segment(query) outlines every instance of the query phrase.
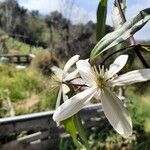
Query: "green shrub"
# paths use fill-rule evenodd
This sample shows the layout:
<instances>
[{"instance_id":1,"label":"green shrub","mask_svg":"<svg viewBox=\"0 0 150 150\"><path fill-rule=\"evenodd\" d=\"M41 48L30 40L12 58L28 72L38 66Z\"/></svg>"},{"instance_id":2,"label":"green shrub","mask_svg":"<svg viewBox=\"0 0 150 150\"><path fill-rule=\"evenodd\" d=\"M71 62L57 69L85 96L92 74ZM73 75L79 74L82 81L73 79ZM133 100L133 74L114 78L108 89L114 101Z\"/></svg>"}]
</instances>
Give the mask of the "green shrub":
<instances>
[{"instance_id":1,"label":"green shrub","mask_svg":"<svg viewBox=\"0 0 150 150\"><path fill-rule=\"evenodd\" d=\"M32 67L29 67L23 70L17 70L14 65L12 65L0 64L0 91L3 91L7 89L9 92L9 97L12 103L13 102L16 107L18 102L19 104L21 100L25 101L27 99L29 100L32 96L33 95L37 95L40 99L40 101L38 105L37 104L32 108L29 110L23 110L15 109L18 111L14 113L18 114L17 115L35 112L44 111L52 109L56 108L55 107L57 92L55 91L51 91L51 80L48 78L42 75L38 72Z\"/></svg>"},{"instance_id":2,"label":"green shrub","mask_svg":"<svg viewBox=\"0 0 150 150\"><path fill-rule=\"evenodd\" d=\"M18 70L14 67L16 66L10 65L0 64L0 89L8 89L10 92L10 99L14 102L18 100L24 99L30 96L34 93L36 93L35 94L40 92L44 89L45 89L44 79L39 73L32 70L29 69L31 68L28 68L24 70Z\"/></svg>"}]
</instances>

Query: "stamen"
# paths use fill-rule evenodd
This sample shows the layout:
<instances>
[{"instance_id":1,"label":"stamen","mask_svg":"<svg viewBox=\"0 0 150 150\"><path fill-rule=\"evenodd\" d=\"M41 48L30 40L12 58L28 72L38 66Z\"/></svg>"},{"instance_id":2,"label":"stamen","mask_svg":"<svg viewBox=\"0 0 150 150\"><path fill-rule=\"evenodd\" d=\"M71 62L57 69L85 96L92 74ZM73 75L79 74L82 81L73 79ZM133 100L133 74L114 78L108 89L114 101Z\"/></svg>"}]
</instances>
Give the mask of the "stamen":
<instances>
[{"instance_id":1,"label":"stamen","mask_svg":"<svg viewBox=\"0 0 150 150\"><path fill-rule=\"evenodd\" d=\"M104 72L105 74L104 68L104 64L102 67L102 75L104 78Z\"/></svg>"},{"instance_id":2,"label":"stamen","mask_svg":"<svg viewBox=\"0 0 150 150\"><path fill-rule=\"evenodd\" d=\"M99 73L96 67L97 66L93 66L94 70L94 71L98 76Z\"/></svg>"},{"instance_id":3,"label":"stamen","mask_svg":"<svg viewBox=\"0 0 150 150\"><path fill-rule=\"evenodd\" d=\"M101 66L99 64L98 68L99 66L99 74L101 71Z\"/></svg>"}]
</instances>

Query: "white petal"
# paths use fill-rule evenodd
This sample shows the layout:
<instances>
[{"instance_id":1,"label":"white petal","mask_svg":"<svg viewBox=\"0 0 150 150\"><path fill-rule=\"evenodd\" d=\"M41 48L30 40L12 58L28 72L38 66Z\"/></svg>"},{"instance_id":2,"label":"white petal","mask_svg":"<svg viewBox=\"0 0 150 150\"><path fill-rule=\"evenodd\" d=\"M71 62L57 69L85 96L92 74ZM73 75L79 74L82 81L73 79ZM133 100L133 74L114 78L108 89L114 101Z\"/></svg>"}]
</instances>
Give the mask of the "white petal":
<instances>
[{"instance_id":1,"label":"white petal","mask_svg":"<svg viewBox=\"0 0 150 150\"><path fill-rule=\"evenodd\" d=\"M60 106L61 97L62 93L62 85L59 90L56 102L55 110L56 109Z\"/></svg>"},{"instance_id":2,"label":"white petal","mask_svg":"<svg viewBox=\"0 0 150 150\"><path fill-rule=\"evenodd\" d=\"M53 116L53 119L57 122L59 122L68 118L74 115L75 114L85 106L87 102L91 100L91 99L94 95L96 91L96 87L91 87L93 88L90 88L82 92L77 94L66 101L60 106L57 108Z\"/></svg>"},{"instance_id":3,"label":"white petal","mask_svg":"<svg viewBox=\"0 0 150 150\"><path fill-rule=\"evenodd\" d=\"M61 80L62 80L63 70L57 67L58 66L55 66L51 67L52 72Z\"/></svg>"},{"instance_id":4,"label":"white petal","mask_svg":"<svg viewBox=\"0 0 150 150\"><path fill-rule=\"evenodd\" d=\"M119 55L121 56L117 57L113 63L114 64L111 64L107 73L107 78L110 78L121 70L125 65L128 59L128 55Z\"/></svg>"},{"instance_id":5,"label":"white petal","mask_svg":"<svg viewBox=\"0 0 150 150\"><path fill-rule=\"evenodd\" d=\"M123 104L120 99L107 89L105 89L101 92L101 96L102 106L104 110L104 112L111 125L112 125L115 130L125 138L129 137L132 133L132 122L130 117L128 113L123 105Z\"/></svg>"},{"instance_id":6,"label":"white petal","mask_svg":"<svg viewBox=\"0 0 150 150\"><path fill-rule=\"evenodd\" d=\"M97 93L95 93L94 98L98 100L100 99L101 91L99 88L97 91Z\"/></svg>"},{"instance_id":7,"label":"white petal","mask_svg":"<svg viewBox=\"0 0 150 150\"><path fill-rule=\"evenodd\" d=\"M66 81L76 78L78 74L78 70L77 69L72 72L68 74L67 75L64 80L65 81Z\"/></svg>"},{"instance_id":8,"label":"white petal","mask_svg":"<svg viewBox=\"0 0 150 150\"><path fill-rule=\"evenodd\" d=\"M65 101L69 98L68 97L66 94L70 91L69 87L65 84L62 84L62 89L63 97L63 101Z\"/></svg>"},{"instance_id":9,"label":"white petal","mask_svg":"<svg viewBox=\"0 0 150 150\"><path fill-rule=\"evenodd\" d=\"M72 79L71 83L74 84L82 85L86 83L80 78L77 78L73 80Z\"/></svg>"},{"instance_id":10,"label":"white petal","mask_svg":"<svg viewBox=\"0 0 150 150\"><path fill-rule=\"evenodd\" d=\"M134 83L141 82L145 81L150 80L150 69L140 69L142 70L137 70L129 72L118 77L112 81L111 82L112 86L118 86L129 85Z\"/></svg>"},{"instance_id":11,"label":"white petal","mask_svg":"<svg viewBox=\"0 0 150 150\"><path fill-rule=\"evenodd\" d=\"M95 80L95 75L93 71L89 62L88 63L88 59L84 60L80 60L76 63L77 67L77 69L79 72L82 78L85 82L87 84L91 86L96 85Z\"/></svg>"},{"instance_id":12,"label":"white petal","mask_svg":"<svg viewBox=\"0 0 150 150\"><path fill-rule=\"evenodd\" d=\"M79 59L79 55L74 55L76 56L71 57L65 65L64 68L64 72L68 72L68 71L72 65L74 65Z\"/></svg>"}]
</instances>

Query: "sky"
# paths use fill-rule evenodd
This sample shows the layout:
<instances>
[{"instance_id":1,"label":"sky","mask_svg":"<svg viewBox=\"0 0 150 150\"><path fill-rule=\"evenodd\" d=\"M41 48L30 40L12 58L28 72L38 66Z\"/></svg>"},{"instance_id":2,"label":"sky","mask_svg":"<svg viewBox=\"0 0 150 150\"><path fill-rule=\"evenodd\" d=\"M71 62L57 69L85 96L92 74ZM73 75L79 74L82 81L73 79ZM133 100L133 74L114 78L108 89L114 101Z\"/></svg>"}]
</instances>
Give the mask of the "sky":
<instances>
[{"instance_id":1,"label":"sky","mask_svg":"<svg viewBox=\"0 0 150 150\"><path fill-rule=\"evenodd\" d=\"M73 23L85 23L91 20L95 22L96 22L96 11L98 4L99 0L22 0L18 0L19 4L24 7L30 10L40 10L38 11L42 14L48 14L53 11L57 10L62 13L63 13L64 16L71 19ZM136 15L137 15L140 10L150 7L150 0L128 0L127 5L127 10L126 15L127 19L130 19ZM150 22L146 24L148 25L143 26L145 27L137 33L135 34L135 38L139 40L150 40ZM111 16L111 12L114 0L108 0L108 9L107 20L107 24L112 25ZM73 5L71 5L73 1L74 1L73 7L70 7ZM71 11L71 16L70 14Z\"/></svg>"}]
</instances>

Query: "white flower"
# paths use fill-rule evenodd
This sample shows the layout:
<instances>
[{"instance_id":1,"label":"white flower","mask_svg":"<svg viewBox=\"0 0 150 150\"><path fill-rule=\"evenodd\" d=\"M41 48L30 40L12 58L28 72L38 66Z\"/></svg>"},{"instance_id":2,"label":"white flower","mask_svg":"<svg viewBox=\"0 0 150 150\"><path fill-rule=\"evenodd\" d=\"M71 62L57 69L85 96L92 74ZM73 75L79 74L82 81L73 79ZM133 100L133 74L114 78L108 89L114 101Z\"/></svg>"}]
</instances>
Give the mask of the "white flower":
<instances>
[{"instance_id":1,"label":"white flower","mask_svg":"<svg viewBox=\"0 0 150 150\"><path fill-rule=\"evenodd\" d=\"M68 97L66 94L70 91L69 87L65 84L65 82L71 80L77 76L78 72L79 71L75 69L73 72L69 73L70 68L79 60L79 55L76 55L74 56L68 60L68 61L65 65L63 70L55 66L54 65L51 69L57 78L58 79L56 79L59 84L60 87L59 90L56 103L56 107L57 109L60 104L61 98L62 97L64 102L66 99L67 101Z\"/></svg>"},{"instance_id":2,"label":"white flower","mask_svg":"<svg viewBox=\"0 0 150 150\"><path fill-rule=\"evenodd\" d=\"M53 119L57 122L59 122L68 118L75 114L80 110L90 101L92 97L99 97L99 100L100 98L102 104L103 110L108 120L115 130L124 137L126 138L132 134L132 122L130 117L128 113L124 107L123 104L119 98L111 91L110 92L110 87L127 85L138 82L146 81L150 79L150 69L145 69L132 71L127 73L123 75L117 76L116 73L117 73L123 68L127 61L128 57L127 55L122 55L118 57L117 57L113 64L111 65L110 66L108 71L104 72L104 68L99 68L97 71L96 67L91 67L91 66L88 61L89 60L81 60L76 63L77 64L77 68L82 78L88 86L89 87L85 90L77 94L66 101L56 110L53 116Z\"/></svg>"}]
</instances>

